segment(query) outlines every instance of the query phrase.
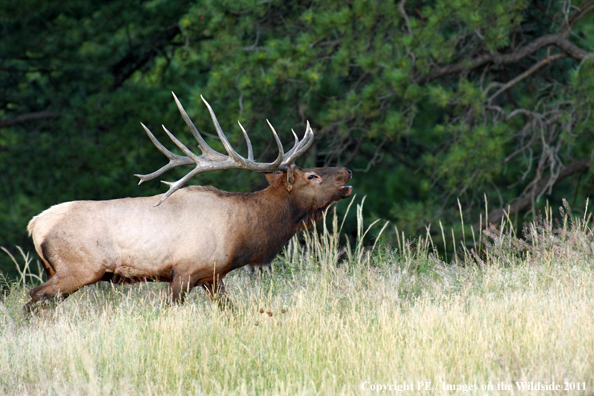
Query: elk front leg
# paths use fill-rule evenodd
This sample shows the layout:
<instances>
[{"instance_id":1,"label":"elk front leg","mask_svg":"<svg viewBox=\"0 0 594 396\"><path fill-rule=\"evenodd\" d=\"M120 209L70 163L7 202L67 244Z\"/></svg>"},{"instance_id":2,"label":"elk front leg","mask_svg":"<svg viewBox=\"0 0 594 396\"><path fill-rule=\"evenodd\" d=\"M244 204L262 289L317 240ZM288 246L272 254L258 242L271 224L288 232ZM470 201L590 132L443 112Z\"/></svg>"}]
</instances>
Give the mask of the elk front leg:
<instances>
[{"instance_id":1,"label":"elk front leg","mask_svg":"<svg viewBox=\"0 0 594 396\"><path fill-rule=\"evenodd\" d=\"M224 284L222 280L218 280L215 282L205 283L202 285L211 299L215 302L222 308L233 308L233 305L229 299L226 294L226 289Z\"/></svg>"},{"instance_id":2,"label":"elk front leg","mask_svg":"<svg viewBox=\"0 0 594 396\"><path fill-rule=\"evenodd\" d=\"M169 297L170 301L177 303L183 303L185 299L187 293L194 287L195 281L190 275L186 274L176 273L173 278L169 284Z\"/></svg>"}]
</instances>

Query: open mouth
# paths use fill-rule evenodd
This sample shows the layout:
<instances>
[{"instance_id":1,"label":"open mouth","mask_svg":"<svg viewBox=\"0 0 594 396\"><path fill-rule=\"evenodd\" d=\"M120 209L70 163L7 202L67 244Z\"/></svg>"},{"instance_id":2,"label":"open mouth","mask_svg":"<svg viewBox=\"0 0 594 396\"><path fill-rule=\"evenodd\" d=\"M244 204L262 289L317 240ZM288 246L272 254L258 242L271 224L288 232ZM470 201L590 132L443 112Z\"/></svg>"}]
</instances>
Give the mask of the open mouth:
<instances>
[{"instance_id":1,"label":"open mouth","mask_svg":"<svg viewBox=\"0 0 594 396\"><path fill-rule=\"evenodd\" d=\"M342 195L344 198L349 197L352 193L352 186L342 186L340 190Z\"/></svg>"}]
</instances>

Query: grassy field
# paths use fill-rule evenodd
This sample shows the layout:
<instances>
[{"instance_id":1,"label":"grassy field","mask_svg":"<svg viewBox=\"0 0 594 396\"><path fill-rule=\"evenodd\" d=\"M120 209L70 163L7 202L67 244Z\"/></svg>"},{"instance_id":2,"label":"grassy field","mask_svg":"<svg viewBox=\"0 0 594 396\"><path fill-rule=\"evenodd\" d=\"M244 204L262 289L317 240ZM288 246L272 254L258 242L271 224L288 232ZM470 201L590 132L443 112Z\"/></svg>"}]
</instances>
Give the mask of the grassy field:
<instances>
[{"instance_id":1,"label":"grassy field","mask_svg":"<svg viewBox=\"0 0 594 396\"><path fill-rule=\"evenodd\" d=\"M381 242L372 249L362 247L363 228L355 246L339 245L339 224L330 220L330 229L307 235L303 244L293 241L267 272L255 276L242 269L225 278L233 309L220 309L199 290L194 290L186 304L169 306L165 300L166 284L115 286L106 283L84 288L62 303L27 317L21 310L28 292L22 284L13 284L5 291L0 308L0 394L29 395L157 395L244 394L281 395L405 393L444 394L590 394L594 393L594 239L586 218L573 219L565 212L556 226L547 210L547 215L526 227L524 240L514 237L509 224L474 237L482 240L478 253L460 248L457 260L447 264L437 258L430 239L407 240L400 237L391 244ZM518 390L520 383L537 391Z\"/></svg>"}]
</instances>

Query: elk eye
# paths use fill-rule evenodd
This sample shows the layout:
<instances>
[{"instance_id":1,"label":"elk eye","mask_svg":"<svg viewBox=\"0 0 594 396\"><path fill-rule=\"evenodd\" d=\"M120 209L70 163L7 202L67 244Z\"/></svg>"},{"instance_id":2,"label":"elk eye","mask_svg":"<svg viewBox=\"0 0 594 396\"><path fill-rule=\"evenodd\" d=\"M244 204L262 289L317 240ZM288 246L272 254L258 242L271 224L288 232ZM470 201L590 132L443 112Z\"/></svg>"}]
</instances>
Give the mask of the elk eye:
<instances>
[{"instance_id":1,"label":"elk eye","mask_svg":"<svg viewBox=\"0 0 594 396\"><path fill-rule=\"evenodd\" d=\"M318 176L314 175L310 175L308 178L308 180L312 180L318 178Z\"/></svg>"}]
</instances>

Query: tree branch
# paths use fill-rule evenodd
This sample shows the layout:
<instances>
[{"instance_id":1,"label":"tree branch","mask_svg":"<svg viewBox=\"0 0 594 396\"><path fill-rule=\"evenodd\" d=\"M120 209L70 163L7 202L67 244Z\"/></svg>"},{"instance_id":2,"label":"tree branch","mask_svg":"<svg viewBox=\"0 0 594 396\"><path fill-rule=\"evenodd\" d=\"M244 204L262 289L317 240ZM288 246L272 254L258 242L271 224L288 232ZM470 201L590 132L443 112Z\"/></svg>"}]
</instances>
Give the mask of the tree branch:
<instances>
[{"instance_id":1,"label":"tree branch","mask_svg":"<svg viewBox=\"0 0 594 396\"><path fill-rule=\"evenodd\" d=\"M506 83L488 99L488 103L492 103L492 100L507 90L515 85L535 72L545 65L557 60L567 57L567 54L563 53L560 53L555 55L546 57L532 66L532 67L518 76Z\"/></svg>"},{"instance_id":2,"label":"tree branch","mask_svg":"<svg viewBox=\"0 0 594 396\"><path fill-rule=\"evenodd\" d=\"M564 51L569 56L578 60L582 60L591 53L582 49L561 35L547 35L539 38L518 50L514 52L506 54L494 53L482 55L470 61L463 61L459 63L443 67L423 77L419 80L419 84L424 84L444 76L461 72L477 68L487 63L503 64L503 65L517 62L522 59L547 46L553 45Z\"/></svg>"},{"instance_id":3,"label":"tree branch","mask_svg":"<svg viewBox=\"0 0 594 396\"><path fill-rule=\"evenodd\" d=\"M350 155L347 159L342 165L343 166L348 166L359 153L361 147L363 142L366 136L367 135L363 134L362 135L359 139L358 138L356 144Z\"/></svg>"},{"instance_id":4,"label":"tree branch","mask_svg":"<svg viewBox=\"0 0 594 396\"><path fill-rule=\"evenodd\" d=\"M160 49L171 43L172 40L181 32L178 26L175 25L162 32L145 52L140 54L136 52L138 48L134 48L122 59L111 67L111 71L115 78L115 80L111 87L112 91L119 87L131 76L138 70L151 61L156 56Z\"/></svg>"},{"instance_id":5,"label":"tree branch","mask_svg":"<svg viewBox=\"0 0 594 396\"><path fill-rule=\"evenodd\" d=\"M398 6L398 8L402 16L405 21L405 25L408 33L410 35L412 35L412 31L409 18L406 12L405 8L406 0L401 0Z\"/></svg>"},{"instance_id":6,"label":"tree branch","mask_svg":"<svg viewBox=\"0 0 594 396\"><path fill-rule=\"evenodd\" d=\"M590 0L580 5L578 10L571 15L569 19L569 25L565 27L562 33L563 37L567 37L572 30L577 24L583 18L590 12L594 9L594 1Z\"/></svg>"},{"instance_id":7,"label":"tree branch","mask_svg":"<svg viewBox=\"0 0 594 396\"><path fill-rule=\"evenodd\" d=\"M487 224L498 224L505 215L513 215L529 207L532 203L532 197L540 195L545 190L548 188L551 181L551 174L549 176L540 180L536 185L533 191L524 194L519 197L505 209L501 208L489 211ZM592 162L592 158L588 157L583 159L577 160L561 168L557 177L552 183L557 183L575 174L588 171Z\"/></svg>"},{"instance_id":8,"label":"tree branch","mask_svg":"<svg viewBox=\"0 0 594 396\"><path fill-rule=\"evenodd\" d=\"M0 129L9 127L13 125L44 119L51 119L58 118L60 115L48 112L35 112L31 113L20 115L11 119L5 120L0 120Z\"/></svg>"}]
</instances>

